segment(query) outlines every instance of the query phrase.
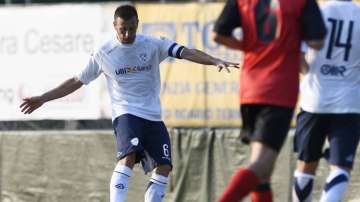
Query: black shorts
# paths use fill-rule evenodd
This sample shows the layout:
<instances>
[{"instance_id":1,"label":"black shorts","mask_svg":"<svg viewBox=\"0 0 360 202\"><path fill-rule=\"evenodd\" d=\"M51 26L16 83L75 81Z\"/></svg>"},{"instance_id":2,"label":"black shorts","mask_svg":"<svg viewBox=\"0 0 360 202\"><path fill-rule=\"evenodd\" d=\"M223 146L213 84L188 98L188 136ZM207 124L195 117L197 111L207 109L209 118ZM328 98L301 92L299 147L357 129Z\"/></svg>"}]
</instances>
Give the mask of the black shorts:
<instances>
[{"instance_id":1,"label":"black shorts","mask_svg":"<svg viewBox=\"0 0 360 202\"><path fill-rule=\"evenodd\" d=\"M159 165L172 165L171 160L171 148L169 135L167 129L162 121L152 121L148 120L129 114L125 114L118 117L113 121L113 125L116 139L117 153L117 159L119 160L131 153L136 153L136 163L138 163L141 159L145 158L145 150L155 162L156 166Z\"/></svg>"},{"instance_id":2,"label":"black shorts","mask_svg":"<svg viewBox=\"0 0 360 202\"><path fill-rule=\"evenodd\" d=\"M310 113L302 110L297 117L297 123L294 140L294 151L298 153L298 159L307 162L313 162L318 161L321 157L325 157L332 165L343 166L343 167L352 168L354 161L357 147L359 142L360 134L360 114L330 114ZM329 143L329 148L324 150L323 149L326 138Z\"/></svg>"},{"instance_id":3,"label":"black shorts","mask_svg":"<svg viewBox=\"0 0 360 202\"><path fill-rule=\"evenodd\" d=\"M279 152L287 136L290 126L293 115L294 109L285 107L266 105L253 105L247 104L245 105L241 105L241 111L243 126L241 132L242 140L244 143L248 143L251 141L259 141L273 149Z\"/></svg>"}]
</instances>

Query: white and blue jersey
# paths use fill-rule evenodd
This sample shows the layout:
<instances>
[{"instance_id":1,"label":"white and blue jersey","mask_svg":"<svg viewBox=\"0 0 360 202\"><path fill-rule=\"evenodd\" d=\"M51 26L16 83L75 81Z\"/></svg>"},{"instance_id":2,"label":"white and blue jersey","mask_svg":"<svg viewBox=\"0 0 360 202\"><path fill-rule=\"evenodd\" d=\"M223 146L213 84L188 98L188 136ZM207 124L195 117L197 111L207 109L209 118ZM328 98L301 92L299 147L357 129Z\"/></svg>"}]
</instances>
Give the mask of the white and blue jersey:
<instances>
[{"instance_id":1,"label":"white and blue jersey","mask_svg":"<svg viewBox=\"0 0 360 202\"><path fill-rule=\"evenodd\" d=\"M325 157L331 165L335 165L348 168L352 168L354 162L356 151L360 137L360 7L351 1L327 1L321 8L328 32L323 49L317 50L306 48L306 59L309 65L309 71L306 73L301 85L301 100L300 105L302 110L298 115L294 143L294 150L299 154L298 158L303 161L308 162L318 161L321 157ZM330 147L323 152L323 146L327 139Z\"/></svg>"},{"instance_id":2,"label":"white and blue jersey","mask_svg":"<svg viewBox=\"0 0 360 202\"><path fill-rule=\"evenodd\" d=\"M351 1L329 1L324 3L321 9L328 31L324 47L319 51L309 48L306 54L306 58L309 65L309 71L305 76L301 84L301 100L300 104L301 108L308 112L315 113L360 113L360 7L355 3Z\"/></svg>"},{"instance_id":3,"label":"white and blue jersey","mask_svg":"<svg viewBox=\"0 0 360 202\"><path fill-rule=\"evenodd\" d=\"M103 73L106 77L108 90L110 95L112 107L112 120L124 114L131 114L152 121L161 121L160 92L160 74L159 65L167 56L181 58L181 53L184 47L170 40L163 38L156 38L138 34L133 44L122 44L115 38L110 40L105 43L92 55L86 68L78 76L80 81L87 84Z\"/></svg>"}]
</instances>

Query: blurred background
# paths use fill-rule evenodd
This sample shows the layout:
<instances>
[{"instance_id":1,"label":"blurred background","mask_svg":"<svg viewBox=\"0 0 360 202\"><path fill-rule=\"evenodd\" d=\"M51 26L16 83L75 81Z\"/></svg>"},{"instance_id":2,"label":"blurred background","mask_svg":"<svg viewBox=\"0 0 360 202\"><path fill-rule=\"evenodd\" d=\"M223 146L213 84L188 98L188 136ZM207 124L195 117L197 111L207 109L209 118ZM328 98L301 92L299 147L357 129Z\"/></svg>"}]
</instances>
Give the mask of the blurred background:
<instances>
[{"instance_id":1,"label":"blurred background","mask_svg":"<svg viewBox=\"0 0 360 202\"><path fill-rule=\"evenodd\" d=\"M66 79L77 74L85 67L92 52L103 40L114 36L112 24L114 10L122 1L100 1L6 0L0 2L0 192L0 202L109 202L108 186L111 174L115 164L115 143L111 122L110 100L106 91L106 85L103 76L67 97L48 103L30 115L23 115L19 109L22 98L40 94L56 86ZM171 137L174 169L171 175L167 193L165 197L165 202L212 202L218 198L235 169L247 163L248 147L242 144L239 137L241 122L239 111L238 91L239 71L234 69L230 74L224 72L218 73L215 68L194 64L181 60L168 59L161 64L162 89L161 94L163 117ZM146 0L135 2L139 15L139 33L160 36L164 36L188 47L195 47L215 56L228 60L241 63L243 54L222 47L212 41L212 31L214 23L224 4L224 1L201 0L197 1L183 1L167 0L153 1ZM275 201L290 201L290 183L296 158L292 153L292 129L288 140L282 151L273 179ZM145 176L140 167L136 167L134 176L130 182L129 202L142 202L149 175ZM360 201L360 164L357 160L346 201ZM322 161L315 187L315 199L319 198L328 169ZM241 29L235 33L241 38Z\"/></svg>"}]
</instances>

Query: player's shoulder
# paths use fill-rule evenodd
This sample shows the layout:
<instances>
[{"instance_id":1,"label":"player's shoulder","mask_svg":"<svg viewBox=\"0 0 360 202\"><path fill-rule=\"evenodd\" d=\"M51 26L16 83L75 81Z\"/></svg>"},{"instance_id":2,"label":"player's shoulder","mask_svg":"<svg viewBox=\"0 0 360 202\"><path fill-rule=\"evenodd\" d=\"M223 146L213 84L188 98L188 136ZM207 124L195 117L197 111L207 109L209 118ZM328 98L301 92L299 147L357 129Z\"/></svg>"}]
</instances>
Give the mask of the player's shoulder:
<instances>
[{"instance_id":1,"label":"player's shoulder","mask_svg":"<svg viewBox=\"0 0 360 202\"><path fill-rule=\"evenodd\" d=\"M148 43L157 43L159 39L158 37L149 35L139 34L138 33L137 38L139 38L139 42L140 41Z\"/></svg>"},{"instance_id":2,"label":"player's shoulder","mask_svg":"<svg viewBox=\"0 0 360 202\"><path fill-rule=\"evenodd\" d=\"M166 43L170 41L171 41L171 40L163 36L156 36L144 35L140 35L142 36L144 41L151 43Z\"/></svg>"},{"instance_id":3,"label":"player's shoulder","mask_svg":"<svg viewBox=\"0 0 360 202\"><path fill-rule=\"evenodd\" d=\"M345 8L343 7L354 9L360 9L360 6L356 3L352 1L328 1L321 4L320 5L321 9L324 10L328 10L336 8ZM345 9L342 9L344 13L349 12Z\"/></svg>"},{"instance_id":4,"label":"player's shoulder","mask_svg":"<svg viewBox=\"0 0 360 202\"><path fill-rule=\"evenodd\" d=\"M95 46L96 47L94 52L96 53L101 52L109 53L110 52L116 48L119 43L116 38L110 38L108 39L103 41Z\"/></svg>"},{"instance_id":5,"label":"player's shoulder","mask_svg":"<svg viewBox=\"0 0 360 202\"><path fill-rule=\"evenodd\" d=\"M326 2L321 5L321 9L322 13L325 18L331 17L332 18L338 18L346 20L347 19L351 19L356 21L359 22L360 14L360 6L356 3L352 1L330 1Z\"/></svg>"}]
</instances>

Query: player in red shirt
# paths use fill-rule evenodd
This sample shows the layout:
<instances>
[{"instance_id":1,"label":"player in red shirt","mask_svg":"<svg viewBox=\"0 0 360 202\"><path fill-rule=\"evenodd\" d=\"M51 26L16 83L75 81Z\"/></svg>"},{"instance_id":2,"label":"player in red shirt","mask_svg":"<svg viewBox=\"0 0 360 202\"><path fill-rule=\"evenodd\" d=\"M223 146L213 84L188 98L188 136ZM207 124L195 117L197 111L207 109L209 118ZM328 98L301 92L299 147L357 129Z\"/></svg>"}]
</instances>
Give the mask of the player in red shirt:
<instances>
[{"instance_id":1,"label":"player in red shirt","mask_svg":"<svg viewBox=\"0 0 360 202\"><path fill-rule=\"evenodd\" d=\"M251 150L250 163L247 167L239 169L232 178L218 202L238 202L250 193L253 202L272 202L272 195L270 185L270 180L276 159L287 135L292 117L298 94L300 59L300 40L306 41L309 46L319 50L322 46L326 33L326 29L318 6L315 0L298 0L294 1L284 0L228 0L222 12L215 25L215 41L230 48L237 49L244 51L244 63L241 71L240 82L240 102L243 125L241 133L243 142L250 143ZM241 40L231 34L238 27L242 28L243 36Z\"/></svg>"}]
</instances>

